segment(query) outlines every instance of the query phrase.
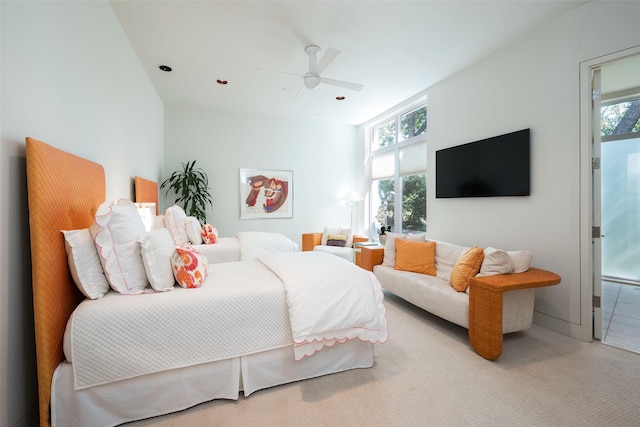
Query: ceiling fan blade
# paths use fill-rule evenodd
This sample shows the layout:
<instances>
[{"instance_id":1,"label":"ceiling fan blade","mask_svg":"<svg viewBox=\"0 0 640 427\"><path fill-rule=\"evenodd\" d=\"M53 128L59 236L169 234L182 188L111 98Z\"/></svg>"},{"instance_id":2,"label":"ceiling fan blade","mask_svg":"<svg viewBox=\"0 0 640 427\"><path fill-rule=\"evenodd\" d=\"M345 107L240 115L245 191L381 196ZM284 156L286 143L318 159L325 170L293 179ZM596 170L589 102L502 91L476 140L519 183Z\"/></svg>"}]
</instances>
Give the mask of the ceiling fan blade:
<instances>
[{"instance_id":1,"label":"ceiling fan blade","mask_svg":"<svg viewBox=\"0 0 640 427\"><path fill-rule=\"evenodd\" d=\"M364 86L363 85L354 83L337 80L320 77L321 83L325 83L331 85L339 87L356 91L360 91Z\"/></svg>"},{"instance_id":2,"label":"ceiling fan blade","mask_svg":"<svg viewBox=\"0 0 640 427\"><path fill-rule=\"evenodd\" d=\"M272 73L281 74L299 77L304 77L304 75L293 73L286 72L273 70L267 69L259 68L256 70L261 71L268 72Z\"/></svg>"},{"instance_id":3,"label":"ceiling fan blade","mask_svg":"<svg viewBox=\"0 0 640 427\"><path fill-rule=\"evenodd\" d=\"M318 62L316 66L315 71L317 74L321 74L336 58L341 52L333 48L329 47L325 52Z\"/></svg>"}]
</instances>

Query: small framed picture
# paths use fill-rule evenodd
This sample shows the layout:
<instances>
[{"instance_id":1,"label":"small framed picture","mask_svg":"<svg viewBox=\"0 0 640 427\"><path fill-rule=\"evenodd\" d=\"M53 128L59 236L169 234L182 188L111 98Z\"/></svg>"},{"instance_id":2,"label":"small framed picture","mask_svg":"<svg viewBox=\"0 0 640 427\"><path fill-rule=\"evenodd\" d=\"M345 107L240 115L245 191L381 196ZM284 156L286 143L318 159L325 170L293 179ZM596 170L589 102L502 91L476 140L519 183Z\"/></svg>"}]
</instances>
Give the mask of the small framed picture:
<instances>
[{"instance_id":1,"label":"small framed picture","mask_svg":"<svg viewBox=\"0 0 640 427\"><path fill-rule=\"evenodd\" d=\"M293 218L293 172L284 170L244 169L240 169L240 219L274 218Z\"/></svg>"}]
</instances>

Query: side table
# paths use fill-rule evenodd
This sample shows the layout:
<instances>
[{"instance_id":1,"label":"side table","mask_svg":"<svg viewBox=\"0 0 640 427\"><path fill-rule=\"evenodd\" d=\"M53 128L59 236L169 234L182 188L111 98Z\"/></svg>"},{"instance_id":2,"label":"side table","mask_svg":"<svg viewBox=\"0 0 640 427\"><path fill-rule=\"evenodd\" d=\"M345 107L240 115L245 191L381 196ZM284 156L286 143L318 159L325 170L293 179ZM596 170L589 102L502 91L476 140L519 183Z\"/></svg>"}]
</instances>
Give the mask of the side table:
<instances>
[{"instance_id":1,"label":"side table","mask_svg":"<svg viewBox=\"0 0 640 427\"><path fill-rule=\"evenodd\" d=\"M384 255L384 246L378 245L373 246L369 245L363 245L356 243L354 247L356 258L356 265L366 270L373 271L373 267L382 263Z\"/></svg>"}]
</instances>

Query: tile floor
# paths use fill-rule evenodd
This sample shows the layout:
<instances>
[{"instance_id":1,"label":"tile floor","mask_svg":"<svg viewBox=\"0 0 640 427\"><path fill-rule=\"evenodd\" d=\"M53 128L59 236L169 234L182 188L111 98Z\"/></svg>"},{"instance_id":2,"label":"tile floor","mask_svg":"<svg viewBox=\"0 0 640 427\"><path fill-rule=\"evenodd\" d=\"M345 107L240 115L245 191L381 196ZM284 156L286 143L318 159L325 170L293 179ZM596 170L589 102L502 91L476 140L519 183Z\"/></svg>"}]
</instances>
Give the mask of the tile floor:
<instances>
[{"instance_id":1,"label":"tile floor","mask_svg":"<svg viewBox=\"0 0 640 427\"><path fill-rule=\"evenodd\" d=\"M602 342L609 345L635 352L640 353L640 286L617 283L617 282L602 281L602 295L601 299L602 315Z\"/></svg>"}]
</instances>

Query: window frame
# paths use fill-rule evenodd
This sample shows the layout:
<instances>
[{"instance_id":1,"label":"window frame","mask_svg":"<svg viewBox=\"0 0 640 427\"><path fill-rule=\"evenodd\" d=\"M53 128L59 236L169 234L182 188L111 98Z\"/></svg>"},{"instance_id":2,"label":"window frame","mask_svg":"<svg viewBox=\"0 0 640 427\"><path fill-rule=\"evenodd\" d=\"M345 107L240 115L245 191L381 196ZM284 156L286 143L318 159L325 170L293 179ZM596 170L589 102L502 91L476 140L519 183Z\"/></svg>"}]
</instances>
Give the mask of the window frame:
<instances>
[{"instance_id":1,"label":"window frame","mask_svg":"<svg viewBox=\"0 0 640 427\"><path fill-rule=\"evenodd\" d=\"M401 140L401 131L402 117L421 108L426 109L426 120L428 124L428 109L426 98L423 97L413 102L397 108L378 118L367 126L365 133L365 143L368 154L367 158L370 165L373 165L375 157L392 153L394 158L394 176L373 179L373 167L369 168L368 185L369 191L373 191L373 182L385 179L394 179L394 201L393 224L386 223L392 225L394 232L402 229L402 215L403 209L402 200L403 176L408 176L420 174L427 174L425 157L425 169L408 174L401 174L401 163L400 154L403 148L416 144L427 143L427 126L424 132L416 136ZM373 148L376 141L376 132L379 127L388 124L392 120L396 121L394 143L383 147ZM373 194L369 199L369 227L373 238L378 236L376 216L379 206L373 206Z\"/></svg>"}]
</instances>

